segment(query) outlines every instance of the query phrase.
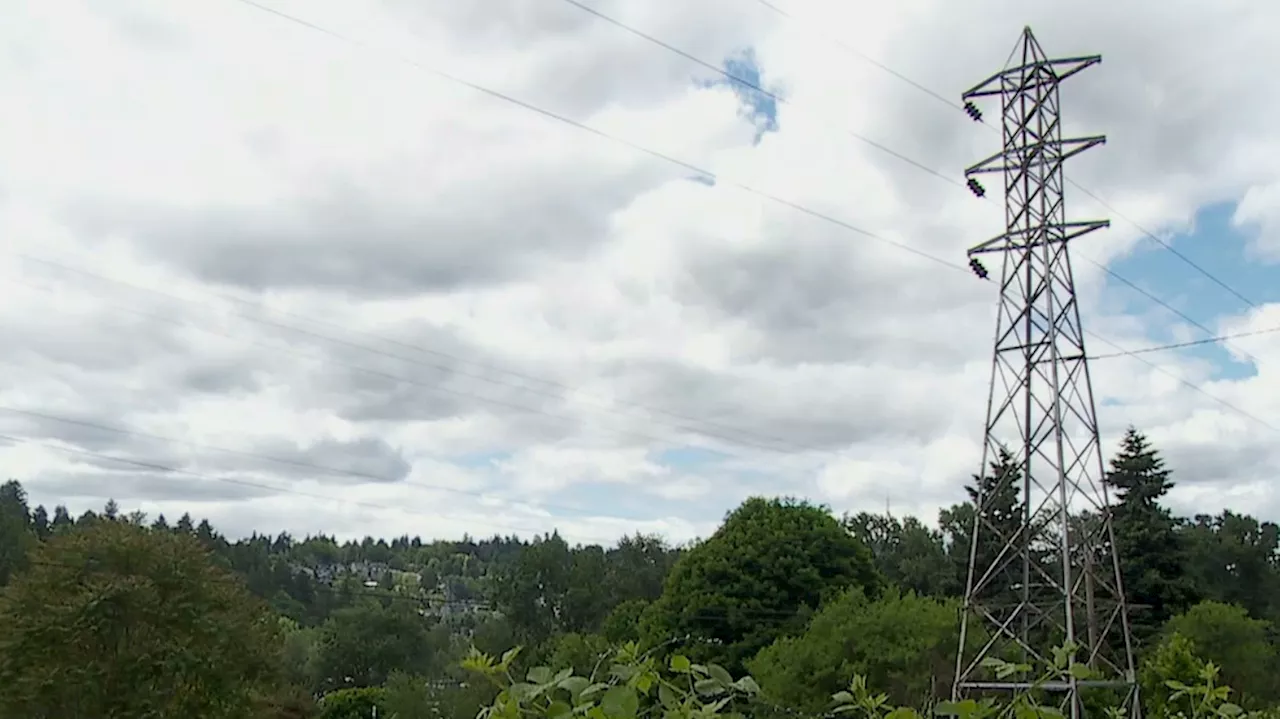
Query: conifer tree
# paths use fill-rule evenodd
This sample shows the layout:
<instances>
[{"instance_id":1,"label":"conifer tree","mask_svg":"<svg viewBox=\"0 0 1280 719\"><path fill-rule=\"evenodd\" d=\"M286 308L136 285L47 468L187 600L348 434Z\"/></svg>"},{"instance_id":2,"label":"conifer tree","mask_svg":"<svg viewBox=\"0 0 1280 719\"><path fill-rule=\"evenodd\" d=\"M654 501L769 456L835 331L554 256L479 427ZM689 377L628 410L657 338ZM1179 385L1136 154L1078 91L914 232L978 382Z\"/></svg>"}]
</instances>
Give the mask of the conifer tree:
<instances>
[{"instance_id":1,"label":"conifer tree","mask_svg":"<svg viewBox=\"0 0 1280 719\"><path fill-rule=\"evenodd\" d=\"M1112 509L1113 525L1126 596L1132 607L1134 633L1139 640L1149 637L1172 616L1186 610L1199 599L1187 568L1189 556L1185 538L1177 529L1177 519L1159 502L1174 486L1170 471L1146 437L1131 426L1124 435L1119 452L1111 459L1105 482L1115 493L1116 504Z\"/></svg>"}]
</instances>

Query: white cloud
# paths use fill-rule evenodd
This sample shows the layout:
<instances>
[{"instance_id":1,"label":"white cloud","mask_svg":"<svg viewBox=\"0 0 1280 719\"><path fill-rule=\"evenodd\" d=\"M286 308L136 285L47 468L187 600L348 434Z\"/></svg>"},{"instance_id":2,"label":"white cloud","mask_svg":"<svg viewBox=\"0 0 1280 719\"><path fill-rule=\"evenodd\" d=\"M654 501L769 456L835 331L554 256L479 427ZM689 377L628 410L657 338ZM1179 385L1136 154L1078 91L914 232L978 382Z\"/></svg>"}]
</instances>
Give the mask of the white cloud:
<instances>
[{"instance_id":1,"label":"white cloud","mask_svg":"<svg viewBox=\"0 0 1280 719\"><path fill-rule=\"evenodd\" d=\"M842 132L847 127L952 176L996 148L997 135L815 34L817 28L952 98L999 66L1025 23L1034 25L1049 53L1101 52L1107 60L1063 89L1069 132L1107 132L1111 141L1072 166L1073 176L1148 230L1185 230L1197 206L1241 199L1236 219L1272 245L1280 137L1272 122L1280 99L1252 89L1280 58L1273 46L1241 39L1280 22L1270 5L1223 1L1210 9L1093 2L1031 8L1010 2L788 3L806 29L748 1L669 5L612 0L592 6L712 62L752 48L768 85L783 94L778 131L763 136L735 95L704 69L558 0L506 0L479 16L459 3L322 3L276 0L272 6L359 40L355 46L232 0L193 4L51 0L14 9L1 32L0 93L10 100L0 144L0 327L1 405L393 479L374 483L200 448L0 412L0 432L289 489L277 494L196 477L153 477L26 446L0 447L0 468L28 483L35 500L86 509L113 497L157 513L206 515L226 530L448 535L561 529L572 538L600 541L640 528L684 539L709 532L723 512L750 492L808 495L839 508L923 512L962 498L961 485L977 468L994 299L984 283L738 187L739 182L961 265L964 248L999 232L1000 211ZM1093 373L1107 453L1130 422L1152 433L1188 485L1175 497L1184 511L1239 496L1251 512L1280 516L1280 495L1260 483L1280 460L1271 431L1132 358L1096 362ZM1278 417L1275 334L1236 342L1261 361L1253 378L1214 381L1207 363L1164 353L1147 359L1260 418ZM1090 328L1131 348L1156 342L1150 320L1108 306L1102 272L1081 258L1076 275ZM715 187L693 181L689 170L441 78L414 63L436 67L715 173ZM1122 222L1081 242L1077 256L1105 262L1129 252L1144 233ZM1280 323L1275 306L1221 322L1223 332ZM158 295L24 259L24 253L165 293ZM1107 214L1073 190L1072 215Z\"/></svg>"}]
</instances>

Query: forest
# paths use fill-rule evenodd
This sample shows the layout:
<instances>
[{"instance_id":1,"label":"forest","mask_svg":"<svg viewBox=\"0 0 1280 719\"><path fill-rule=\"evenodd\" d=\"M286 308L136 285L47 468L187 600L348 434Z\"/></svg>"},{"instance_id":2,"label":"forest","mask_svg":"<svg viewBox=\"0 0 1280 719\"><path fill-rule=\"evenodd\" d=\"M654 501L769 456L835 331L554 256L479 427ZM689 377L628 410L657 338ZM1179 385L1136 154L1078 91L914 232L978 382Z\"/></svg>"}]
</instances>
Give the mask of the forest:
<instances>
[{"instance_id":1,"label":"forest","mask_svg":"<svg viewBox=\"0 0 1280 719\"><path fill-rule=\"evenodd\" d=\"M949 703L976 490L986 478L974 476L969 501L942 510L934 522L885 514L834 515L828 508L793 498L753 497L728 513L715 534L680 547L655 536L625 536L614 546L572 546L559 536L464 538L454 541L401 537L339 542L331 537L258 536L228 539L206 521L125 512L114 503L74 518L64 507L31 506L17 479L0 486L0 718L174 717L476 719L636 719L640 717L908 717L930 713L983 718L1002 708ZM1275 523L1227 510L1215 516L1176 517L1164 504L1176 476L1144 434L1131 429L1108 462L1114 526L1138 654L1144 717L1280 716L1280 531ZM1018 716L1060 716L1028 699Z\"/></svg>"}]
</instances>

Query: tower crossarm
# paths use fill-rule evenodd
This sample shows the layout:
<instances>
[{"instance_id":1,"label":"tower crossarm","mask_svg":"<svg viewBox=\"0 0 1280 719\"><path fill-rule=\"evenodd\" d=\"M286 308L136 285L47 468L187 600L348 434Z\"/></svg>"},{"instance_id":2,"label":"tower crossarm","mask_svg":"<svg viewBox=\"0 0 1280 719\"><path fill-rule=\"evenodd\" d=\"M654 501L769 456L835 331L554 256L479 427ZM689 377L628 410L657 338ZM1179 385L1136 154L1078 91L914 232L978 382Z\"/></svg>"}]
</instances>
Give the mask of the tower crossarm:
<instances>
[{"instance_id":1,"label":"tower crossarm","mask_svg":"<svg viewBox=\"0 0 1280 719\"><path fill-rule=\"evenodd\" d=\"M1029 228L1020 228L1005 233L979 244L968 250L968 255L1016 250L1027 250L1046 244L1067 242L1085 234L1110 227L1110 220L1089 220L1060 223L1044 224Z\"/></svg>"},{"instance_id":2,"label":"tower crossarm","mask_svg":"<svg viewBox=\"0 0 1280 719\"><path fill-rule=\"evenodd\" d=\"M999 96L1011 89L1015 91L1025 91L1040 83L1057 83L1093 65L1101 63L1101 54L1077 57L1052 59L1041 59L1005 69L995 74L963 93L962 100L991 96ZM1048 77L1043 77L1033 70L1047 71Z\"/></svg>"},{"instance_id":3,"label":"tower crossarm","mask_svg":"<svg viewBox=\"0 0 1280 719\"><path fill-rule=\"evenodd\" d=\"M966 177L978 174L1012 171L1026 171L1047 165L1060 163L1093 147L1104 144L1107 138L1103 135L1088 137L1050 140L1021 146L1014 151L1006 150L995 154L965 169Z\"/></svg>"}]
</instances>

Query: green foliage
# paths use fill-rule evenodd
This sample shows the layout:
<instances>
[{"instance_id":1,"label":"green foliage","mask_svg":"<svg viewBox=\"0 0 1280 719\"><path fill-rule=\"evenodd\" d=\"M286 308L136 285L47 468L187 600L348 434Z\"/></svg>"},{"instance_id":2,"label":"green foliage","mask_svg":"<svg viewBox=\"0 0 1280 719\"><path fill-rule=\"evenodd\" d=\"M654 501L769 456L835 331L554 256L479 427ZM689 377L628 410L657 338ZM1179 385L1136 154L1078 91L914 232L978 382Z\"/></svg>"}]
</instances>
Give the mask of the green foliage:
<instances>
[{"instance_id":1,"label":"green foliage","mask_svg":"<svg viewBox=\"0 0 1280 719\"><path fill-rule=\"evenodd\" d=\"M957 618L960 604L955 600L936 600L894 590L872 601L856 590L823 607L801 636L779 638L747 664L771 700L805 712L821 712L833 693L847 686L855 676L864 676L872 685L884 691L892 703L918 705L949 695L959 632ZM977 646L982 640L970 637Z\"/></svg>"},{"instance_id":2,"label":"green foliage","mask_svg":"<svg viewBox=\"0 0 1280 719\"><path fill-rule=\"evenodd\" d=\"M1253 705L1280 699L1280 689L1275 680L1277 664L1276 649L1270 640L1271 626L1268 622L1251 618L1243 608L1215 602L1202 602L1181 615L1175 617L1167 624L1167 631L1181 635L1192 641L1197 654L1220 668L1223 681L1236 689L1246 704Z\"/></svg>"},{"instance_id":3,"label":"green foliage","mask_svg":"<svg viewBox=\"0 0 1280 719\"><path fill-rule=\"evenodd\" d=\"M837 522L822 508L787 500L752 499L733 512L717 534L691 551L677 551L655 537L626 537L616 547L572 546L554 534L529 544L513 537L426 542L408 537L338 541L330 537L256 536L230 541L200 518L149 519L114 504L74 519L65 507L31 509L19 484L0 485L0 575L14 575L13 590L46 570L28 560L73 537L120 527L191 546L212 571L243 580L263 621L261 644L231 620L225 644L206 638L207 625L224 620L182 598L164 602L170 614L152 612L146 592L177 598L190 567L169 555L178 568L125 559L110 567L96 560L45 580L36 600L19 606L0 598L0 666L26 672L15 693L29 703L48 675L61 677L53 712L84 705L91 716L104 716L94 697L132 701L129 687L151 686L175 706L187 700L199 716L243 716L247 719L315 719L314 690L371 687L382 692L331 692L330 710L345 697L380 696L380 718L473 719L514 685L466 673L457 662L473 648L493 656L522 641L530 648L506 663L506 673L530 685L529 669L547 665L614 689L616 666L641 666L648 655L613 648L633 641L651 648L655 672L688 677L717 663L735 675L748 665L765 687L764 698L739 693L713 713L779 719L803 712L830 717L830 695L844 690L852 700L839 713L912 716L948 691L954 664L956 608L975 513L971 501L942 512L937 533L915 519L863 514ZM1275 525L1233 513L1178 521L1159 505L1170 476L1146 441L1132 432L1111 466L1110 482L1122 499L1117 524L1132 599L1170 612L1180 606L1174 588L1188 586L1221 604L1197 606L1161 626L1146 606L1131 615L1152 635L1140 658L1145 713L1158 719L1231 714L1233 704L1252 709L1276 701L1278 632L1262 619L1280 619L1280 534ZM1002 457L969 490L991 498L983 522L1006 531L1019 521L1018 468ZM990 710L1053 717L1053 710L1027 703L942 706L970 717ZM636 691L637 714L666 714L660 688L655 696ZM623 689L610 700L575 705L585 712L628 711ZM1087 716L1101 715L1115 693L1090 691L1084 699ZM76 647L60 656L37 634L44 631ZM123 621L138 611L148 620L111 635L110 623ZM681 686L705 706L716 703L695 682ZM215 696L226 705L209 709L187 697ZM232 643L237 666L228 666L217 651ZM997 663L988 672L1030 672L1030 668ZM92 604L92 589L110 588L109 601ZM0 716L11 698L0 674ZM882 576L908 591L882 593ZM164 651L184 656L170 672ZM674 667L662 655L682 646ZM141 651L143 662L114 661ZM1222 699L1225 684L1241 690ZM990 530L978 553L990 551ZM1205 678L1209 659L1219 673ZM215 679L191 679L207 669Z\"/></svg>"},{"instance_id":4,"label":"green foliage","mask_svg":"<svg viewBox=\"0 0 1280 719\"><path fill-rule=\"evenodd\" d=\"M439 702L432 689L430 680L423 676L416 676L401 672L397 672L392 674L386 683L381 698L386 718L391 719L427 719L435 716L439 709Z\"/></svg>"},{"instance_id":5,"label":"green foliage","mask_svg":"<svg viewBox=\"0 0 1280 719\"><path fill-rule=\"evenodd\" d=\"M609 656L611 648L608 642L600 635L589 635L570 633L556 638L552 643L547 662L552 666L573 669L577 674L589 676L595 671L599 664Z\"/></svg>"},{"instance_id":6,"label":"green foliage","mask_svg":"<svg viewBox=\"0 0 1280 719\"><path fill-rule=\"evenodd\" d=\"M384 701L385 691L380 687L360 687L343 689L328 693L319 702L320 711L318 719L370 719L376 710L380 716L386 716L387 710Z\"/></svg>"},{"instance_id":7,"label":"green foliage","mask_svg":"<svg viewBox=\"0 0 1280 719\"><path fill-rule=\"evenodd\" d=\"M35 528L30 516L25 491L18 482L11 480L0 486L0 588L8 584L12 575L26 567L28 553L37 541Z\"/></svg>"},{"instance_id":8,"label":"green foliage","mask_svg":"<svg viewBox=\"0 0 1280 719\"><path fill-rule=\"evenodd\" d=\"M441 655L448 643L447 634L431 630L412 604L390 600L385 604L371 600L355 606L339 610L321 627L314 660L314 669L317 685L323 688L350 687L368 687L380 685L396 670L418 673L427 672L439 664Z\"/></svg>"},{"instance_id":9,"label":"green foliage","mask_svg":"<svg viewBox=\"0 0 1280 719\"><path fill-rule=\"evenodd\" d=\"M631 599L617 605L603 621L600 633L610 642L614 644L620 644L630 641L637 641L641 638L640 631L641 618L651 602L646 599Z\"/></svg>"},{"instance_id":10,"label":"green foliage","mask_svg":"<svg viewBox=\"0 0 1280 719\"><path fill-rule=\"evenodd\" d=\"M242 718L250 714L255 697L275 694L279 688L279 625L260 602L251 597L237 578L216 566L195 540L114 521L101 520L54 537L33 552L31 568L16 577L0 599L0 715L28 717L188 716Z\"/></svg>"},{"instance_id":11,"label":"green foliage","mask_svg":"<svg viewBox=\"0 0 1280 719\"><path fill-rule=\"evenodd\" d=\"M1144 663L1139 676L1144 708L1149 719L1166 719L1174 716L1179 709L1171 705L1171 684L1192 685L1201 678L1206 662L1196 655L1194 642L1183 635L1173 632L1164 638L1152 651Z\"/></svg>"},{"instance_id":12,"label":"green foliage","mask_svg":"<svg viewBox=\"0 0 1280 719\"><path fill-rule=\"evenodd\" d=\"M1135 633L1141 641L1155 634L1163 623L1175 614L1184 611L1198 600L1193 578L1185 571L1190 557L1186 537L1177 531L1177 520L1159 502L1174 485L1161 457L1144 436L1131 427L1125 434L1120 451L1112 460L1104 482L1115 491L1119 503L1112 510L1114 532L1127 597L1134 605L1147 607L1133 622Z\"/></svg>"},{"instance_id":13,"label":"green foliage","mask_svg":"<svg viewBox=\"0 0 1280 719\"><path fill-rule=\"evenodd\" d=\"M976 549L977 565L985 567L993 566L1007 540L1019 534L1022 526L1024 507L1021 497L1022 469L1008 450L1001 449L998 456L992 459L986 474L974 477L972 484L965 489L970 501L942 511L939 515L939 524L946 541L957 586L966 579L976 517L981 522ZM989 603L1012 604L1017 603L1017 595L1010 588L1019 581L1012 564L1007 564L988 580L989 589L983 598Z\"/></svg>"},{"instance_id":14,"label":"green foliage","mask_svg":"<svg viewBox=\"0 0 1280 719\"><path fill-rule=\"evenodd\" d=\"M1184 529L1190 549L1190 574L1196 578L1198 587L1206 599L1244 607L1251 616L1280 622L1280 527L1271 522L1261 522L1256 518L1227 511L1216 517L1198 516Z\"/></svg>"},{"instance_id":15,"label":"green foliage","mask_svg":"<svg viewBox=\"0 0 1280 719\"><path fill-rule=\"evenodd\" d=\"M788 500L752 498L733 511L714 535L684 555L675 565L660 598L644 614L642 634L654 646L674 636L689 636L698 641L688 651L698 659L714 659L739 672L745 661L784 633L801 630L810 613L823 601L853 587L875 595L884 584L869 550L822 507Z\"/></svg>"},{"instance_id":16,"label":"green foliage","mask_svg":"<svg viewBox=\"0 0 1280 719\"><path fill-rule=\"evenodd\" d=\"M962 591L964 578L959 571L960 567L949 558L942 533L927 527L914 517L907 517L901 520L893 517L861 513L844 519L845 527L871 549L878 566L889 582L904 589L931 596L955 596Z\"/></svg>"},{"instance_id":17,"label":"green foliage","mask_svg":"<svg viewBox=\"0 0 1280 719\"><path fill-rule=\"evenodd\" d=\"M474 651L463 664L501 689L492 704L481 711L477 719L568 719L573 716L594 719L634 719L661 715L665 719L707 719L714 716L741 717L735 706L759 691L750 676L735 680L722 666L697 664L682 655L672 655L665 662L648 653L641 654L636 643L629 643L608 654L598 671L584 677L567 667L557 670L544 666L534 667L519 679L511 670L519 649L510 650L499 659Z\"/></svg>"},{"instance_id":18,"label":"green foliage","mask_svg":"<svg viewBox=\"0 0 1280 719\"><path fill-rule=\"evenodd\" d=\"M504 568L495 588L495 603L513 625L522 639L534 644L543 642L558 633L594 630L609 611L608 596L599 578L606 572L605 555L600 547L591 547L575 552L556 532L546 537L536 539L512 563Z\"/></svg>"}]
</instances>

